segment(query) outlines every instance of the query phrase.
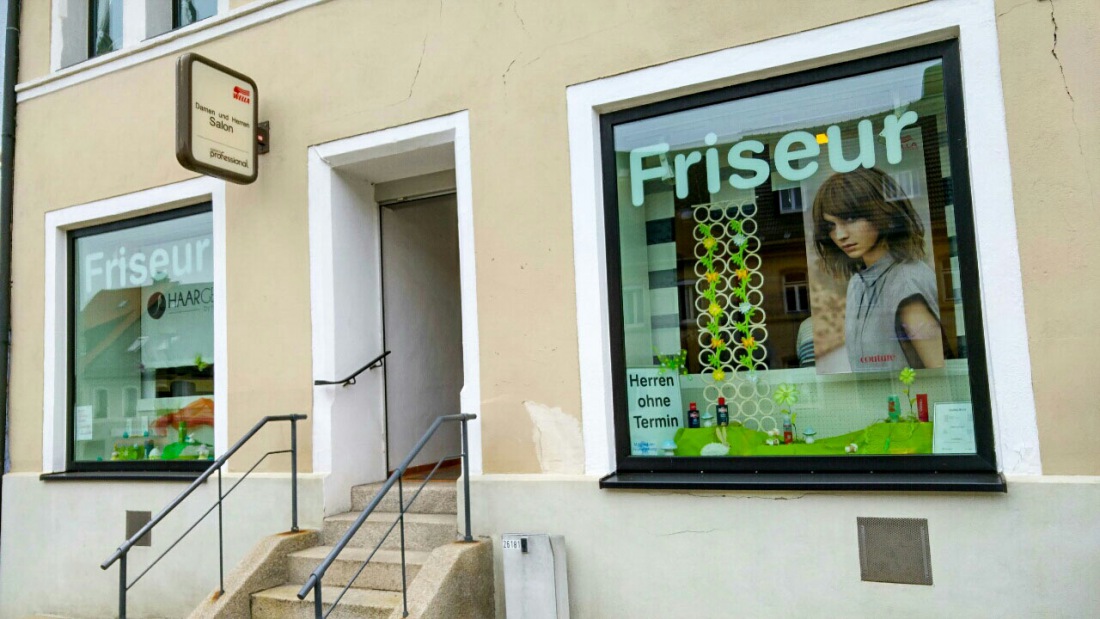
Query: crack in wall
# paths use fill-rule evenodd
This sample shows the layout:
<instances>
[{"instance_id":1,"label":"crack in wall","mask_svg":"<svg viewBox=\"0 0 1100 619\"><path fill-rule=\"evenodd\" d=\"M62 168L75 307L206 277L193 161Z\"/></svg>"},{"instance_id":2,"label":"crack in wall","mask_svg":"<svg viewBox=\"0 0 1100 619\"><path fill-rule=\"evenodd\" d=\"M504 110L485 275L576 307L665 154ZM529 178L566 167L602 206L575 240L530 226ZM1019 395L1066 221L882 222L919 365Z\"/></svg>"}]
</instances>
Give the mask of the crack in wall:
<instances>
[{"instance_id":1,"label":"crack in wall","mask_svg":"<svg viewBox=\"0 0 1100 619\"><path fill-rule=\"evenodd\" d=\"M1015 5L1004 11L998 14L997 13L997 17L1003 17L1021 7L1032 3L1035 0L1025 0L1025 1Z\"/></svg>"},{"instance_id":2,"label":"crack in wall","mask_svg":"<svg viewBox=\"0 0 1100 619\"><path fill-rule=\"evenodd\" d=\"M429 34L425 34L422 44L422 48L417 67L410 85L408 94L405 99L406 102L412 97L419 74L420 73L426 52L426 46Z\"/></svg>"},{"instance_id":3,"label":"crack in wall","mask_svg":"<svg viewBox=\"0 0 1100 619\"><path fill-rule=\"evenodd\" d=\"M520 23L522 28L526 33L526 27L525 22L518 12L517 0L513 0L512 4L512 8L513 12Z\"/></svg>"},{"instance_id":4,"label":"crack in wall","mask_svg":"<svg viewBox=\"0 0 1100 619\"><path fill-rule=\"evenodd\" d=\"M429 28L425 33L422 43L420 56L419 57L417 67L414 73L409 89L408 94L402 102L402 103L411 99L420 73L422 68L423 62L426 55L426 46L431 32ZM442 17L443 5L443 0L440 0L439 5L439 16Z\"/></svg>"},{"instance_id":5,"label":"crack in wall","mask_svg":"<svg viewBox=\"0 0 1100 619\"><path fill-rule=\"evenodd\" d=\"M1057 53L1058 35L1058 26L1055 14L1054 0L1044 0L1050 4L1050 17L1053 28L1053 44L1051 49L1051 53L1057 63L1061 74L1064 87L1068 97L1071 101L1075 101L1073 96L1069 88L1066 78L1063 64Z\"/></svg>"},{"instance_id":6,"label":"crack in wall","mask_svg":"<svg viewBox=\"0 0 1100 619\"><path fill-rule=\"evenodd\" d=\"M518 58L511 61L505 71L502 75L502 79L504 86L507 86L507 77L513 66Z\"/></svg>"},{"instance_id":7,"label":"crack in wall","mask_svg":"<svg viewBox=\"0 0 1100 619\"><path fill-rule=\"evenodd\" d=\"M1050 6L1050 20L1053 28L1051 54L1056 61L1060 72L1064 89L1071 103L1071 121L1074 127L1079 154L1084 158L1084 153L1082 137L1076 114L1076 102L1069 87L1063 63L1057 52L1059 28L1056 17L1054 0L1039 0L1039 2L1047 2ZM1095 194L1092 175L1090 167L1086 167L1086 174L1089 184L1090 192Z\"/></svg>"},{"instance_id":8,"label":"crack in wall","mask_svg":"<svg viewBox=\"0 0 1100 619\"><path fill-rule=\"evenodd\" d=\"M709 529L705 530L685 530L677 531L669 533L662 534L658 534L659 537L666 537L684 534L707 534L716 532L719 529Z\"/></svg>"}]
</instances>

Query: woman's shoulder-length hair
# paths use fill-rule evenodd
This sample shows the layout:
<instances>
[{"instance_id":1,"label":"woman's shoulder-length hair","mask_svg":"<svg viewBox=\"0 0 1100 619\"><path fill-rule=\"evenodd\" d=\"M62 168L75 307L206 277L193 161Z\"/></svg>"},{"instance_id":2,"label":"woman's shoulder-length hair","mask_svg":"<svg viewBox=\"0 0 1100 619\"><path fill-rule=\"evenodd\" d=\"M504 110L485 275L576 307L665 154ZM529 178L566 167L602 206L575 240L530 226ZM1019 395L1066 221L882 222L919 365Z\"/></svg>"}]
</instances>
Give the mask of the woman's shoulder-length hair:
<instances>
[{"instance_id":1,"label":"woman's shoulder-length hair","mask_svg":"<svg viewBox=\"0 0 1100 619\"><path fill-rule=\"evenodd\" d=\"M813 202L814 244L827 272L839 279L846 279L863 268L863 260L849 258L830 237L831 224L824 219L825 214L841 219L865 219L877 229L881 242L885 241L893 258L900 262L924 259L924 228L904 191L894 179L879 169L861 167L849 173L837 173L828 178L820 187Z\"/></svg>"}]
</instances>

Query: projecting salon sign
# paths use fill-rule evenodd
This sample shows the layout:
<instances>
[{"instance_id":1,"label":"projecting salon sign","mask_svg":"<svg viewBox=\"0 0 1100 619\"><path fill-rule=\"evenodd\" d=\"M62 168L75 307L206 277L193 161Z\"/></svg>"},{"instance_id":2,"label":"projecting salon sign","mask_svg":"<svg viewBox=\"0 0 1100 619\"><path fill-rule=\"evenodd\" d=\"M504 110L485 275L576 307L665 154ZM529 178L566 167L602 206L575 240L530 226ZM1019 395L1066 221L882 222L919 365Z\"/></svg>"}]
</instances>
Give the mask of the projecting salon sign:
<instances>
[{"instance_id":1,"label":"projecting salon sign","mask_svg":"<svg viewBox=\"0 0 1100 619\"><path fill-rule=\"evenodd\" d=\"M177 119L176 150L177 160L186 168L208 175L243 184L251 183L257 179L257 152L258 100L256 84L251 78L197 54L188 53L181 56L177 63L177 80L176 115Z\"/></svg>"}]
</instances>

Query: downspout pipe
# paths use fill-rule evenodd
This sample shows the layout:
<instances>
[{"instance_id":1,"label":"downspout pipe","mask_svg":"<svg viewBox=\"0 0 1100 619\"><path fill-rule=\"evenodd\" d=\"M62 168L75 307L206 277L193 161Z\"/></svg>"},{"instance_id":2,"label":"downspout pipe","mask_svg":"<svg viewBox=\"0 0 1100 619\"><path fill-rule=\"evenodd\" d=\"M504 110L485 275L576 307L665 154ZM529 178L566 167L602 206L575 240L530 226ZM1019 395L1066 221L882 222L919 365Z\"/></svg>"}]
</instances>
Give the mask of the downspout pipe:
<instances>
[{"instance_id":1,"label":"downspout pipe","mask_svg":"<svg viewBox=\"0 0 1100 619\"><path fill-rule=\"evenodd\" d=\"M3 88L0 98L0 109L2 116L0 143L0 514L2 510L3 471L7 461L9 368L11 335L11 278L14 162L16 101L15 90L17 79L20 27L21 0L7 0L4 39Z\"/></svg>"}]
</instances>

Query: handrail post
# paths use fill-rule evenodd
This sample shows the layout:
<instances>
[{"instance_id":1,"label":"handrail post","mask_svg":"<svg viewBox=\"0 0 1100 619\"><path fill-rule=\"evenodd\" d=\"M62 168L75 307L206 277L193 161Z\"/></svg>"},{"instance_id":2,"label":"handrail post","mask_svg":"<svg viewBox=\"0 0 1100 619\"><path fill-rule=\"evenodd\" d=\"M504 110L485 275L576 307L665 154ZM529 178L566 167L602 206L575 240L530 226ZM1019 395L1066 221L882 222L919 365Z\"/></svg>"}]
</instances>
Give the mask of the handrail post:
<instances>
[{"instance_id":1,"label":"handrail post","mask_svg":"<svg viewBox=\"0 0 1100 619\"><path fill-rule=\"evenodd\" d=\"M291 421L291 457L292 479L292 523L291 532L299 532L298 517L298 500L297 467L297 433L296 424L297 420L292 418Z\"/></svg>"},{"instance_id":2,"label":"handrail post","mask_svg":"<svg viewBox=\"0 0 1100 619\"><path fill-rule=\"evenodd\" d=\"M126 600L127 588L126 584L127 576L127 553L123 553L119 560L119 619L126 619Z\"/></svg>"},{"instance_id":3,"label":"handrail post","mask_svg":"<svg viewBox=\"0 0 1100 619\"><path fill-rule=\"evenodd\" d=\"M407 596L407 587L405 541L405 528L404 524L405 506L403 498L403 487L402 478L398 476L398 487L399 509L400 529L401 545L400 543L402 578L403 617L408 617Z\"/></svg>"},{"instance_id":4,"label":"handrail post","mask_svg":"<svg viewBox=\"0 0 1100 619\"><path fill-rule=\"evenodd\" d=\"M219 545L219 594L225 594L224 581L224 558L223 511L222 468L218 467L218 523Z\"/></svg>"},{"instance_id":5,"label":"handrail post","mask_svg":"<svg viewBox=\"0 0 1100 619\"><path fill-rule=\"evenodd\" d=\"M463 464L464 506L465 524L465 542L472 542L471 525L470 484L468 435L467 421L464 417L461 421L462 456Z\"/></svg>"},{"instance_id":6,"label":"handrail post","mask_svg":"<svg viewBox=\"0 0 1100 619\"><path fill-rule=\"evenodd\" d=\"M322 588L321 581L319 578L314 585L314 599L315 619L325 619L322 610Z\"/></svg>"}]
</instances>

